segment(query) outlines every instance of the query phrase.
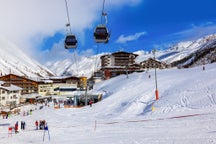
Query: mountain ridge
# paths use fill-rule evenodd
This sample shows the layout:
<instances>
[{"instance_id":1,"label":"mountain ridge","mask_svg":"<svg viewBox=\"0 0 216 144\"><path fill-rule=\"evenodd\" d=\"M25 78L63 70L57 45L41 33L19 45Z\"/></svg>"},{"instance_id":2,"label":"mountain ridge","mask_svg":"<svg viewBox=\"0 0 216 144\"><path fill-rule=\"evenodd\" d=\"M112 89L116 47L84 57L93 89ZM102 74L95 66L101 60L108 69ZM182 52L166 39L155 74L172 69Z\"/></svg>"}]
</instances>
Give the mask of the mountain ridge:
<instances>
[{"instance_id":1,"label":"mountain ridge","mask_svg":"<svg viewBox=\"0 0 216 144\"><path fill-rule=\"evenodd\" d=\"M202 50L199 49L204 49L201 51L205 52L203 53L208 52L208 48L215 40L216 42L216 34L211 34L213 35L208 35L204 37L197 39L198 40L180 42L167 49L163 50L160 50L156 52L156 58L159 60L172 65L173 66L179 66L183 67L186 65L188 65L190 57L191 57ZM72 60L67 60L67 64L65 65L64 61L57 61L48 67L58 75L67 74L81 75L85 74L88 78L92 75L93 71L99 70L101 66L99 57L105 54L110 54L108 53L102 53L100 54L89 57L84 57L79 59L77 64L75 62L74 64ZM139 55L136 59L136 63L139 63L152 57L154 57L153 56L152 52L149 52L143 50L132 52ZM79 73L76 72L77 67L76 65L78 65ZM210 61L206 60L205 64L210 63ZM214 53L213 55L213 59L215 59L216 55ZM197 58L199 57L193 58L198 62ZM61 67L60 69L59 64L56 68L58 62L59 63ZM215 50L215 47L212 47L213 50ZM197 63L197 65L201 65L199 62L199 64ZM68 68L66 69L62 68L64 67Z\"/></svg>"},{"instance_id":2,"label":"mountain ridge","mask_svg":"<svg viewBox=\"0 0 216 144\"><path fill-rule=\"evenodd\" d=\"M22 76L33 77L47 77L55 75L54 73L44 66L40 64L35 60L34 60L27 55L14 44L4 38L0 37L0 47L1 51L0 56L0 74L2 75L6 75L11 73Z\"/></svg>"},{"instance_id":3,"label":"mountain ridge","mask_svg":"<svg viewBox=\"0 0 216 144\"><path fill-rule=\"evenodd\" d=\"M39 77L62 76L69 75L80 76L84 76L91 77L93 73L101 67L100 56L107 54L111 53L102 53L95 55L86 57L84 56L79 56L75 63L72 59L67 59L59 61L54 62L47 66L43 66L36 61L31 58L23 52L15 45L9 41L1 37L0 38L0 47L1 51L0 56L0 74L4 75L12 73L22 76L33 77ZM212 34L192 41L183 41L176 44L164 50L158 50L156 53L156 58L161 61L170 64L174 67L188 67L216 62L216 34ZM148 52L143 50L132 52L139 55L134 62L139 63L153 57L152 52Z\"/></svg>"}]
</instances>

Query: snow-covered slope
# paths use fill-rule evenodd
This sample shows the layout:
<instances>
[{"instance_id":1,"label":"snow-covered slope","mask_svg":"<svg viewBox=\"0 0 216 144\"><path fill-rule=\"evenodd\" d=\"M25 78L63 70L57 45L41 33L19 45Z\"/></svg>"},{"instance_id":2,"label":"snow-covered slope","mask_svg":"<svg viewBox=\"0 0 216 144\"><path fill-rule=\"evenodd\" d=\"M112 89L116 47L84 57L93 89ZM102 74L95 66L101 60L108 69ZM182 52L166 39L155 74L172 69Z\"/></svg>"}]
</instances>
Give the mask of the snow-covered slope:
<instances>
[{"instance_id":1,"label":"snow-covered slope","mask_svg":"<svg viewBox=\"0 0 216 144\"><path fill-rule=\"evenodd\" d=\"M76 76L84 76L91 77L94 72L95 71L100 68L101 65L100 60L100 56L101 56L105 53L101 53L103 54L100 54L88 57L77 57L77 59L75 60L67 59L63 61L58 61L48 66L50 70L56 73L56 75L68 75L72 74Z\"/></svg>"},{"instance_id":2,"label":"snow-covered slope","mask_svg":"<svg viewBox=\"0 0 216 144\"><path fill-rule=\"evenodd\" d=\"M19 115L13 116L8 119L2 119L0 122L0 142L10 144L16 143L21 144L32 143L30 144L48 143L53 144L60 143L65 144L69 143L84 144L136 144L200 144L212 144L216 143L215 137L216 125L216 81L215 77L216 71L216 63L210 65L206 65L206 69L204 72L200 66L194 68L186 69L177 69L157 70L158 80L159 100L155 101L155 90L154 71L130 74L128 79L125 75L119 76L103 82L99 83L95 86L94 91L105 94L103 100L95 104L91 107L86 107L71 109L66 108L54 109L52 103L47 107L39 110L40 104L21 107L21 114L25 111L33 109L33 114L28 116ZM17 134L8 137L8 126L14 126L16 121L26 121L26 129L21 131ZM35 130L35 120L46 120L49 127L49 132L41 130ZM149 79L149 74L152 77Z\"/></svg>"},{"instance_id":3,"label":"snow-covered slope","mask_svg":"<svg viewBox=\"0 0 216 144\"><path fill-rule=\"evenodd\" d=\"M211 34L213 35L209 35L202 38L197 39L199 40L190 41L180 42L173 46L168 49L164 50L157 51L156 53L156 57L157 59L167 63L172 63L176 61L178 61L186 57L187 57L192 54L201 49L205 49L210 47L211 46L215 46L216 38L216 34ZM135 53L140 55L138 58L139 63L140 61L148 59L150 56L151 58L153 54L152 53L148 53L140 51L135 52Z\"/></svg>"},{"instance_id":4,"label":"snow-covered slope","mask_svg":"<svg viewBox=\"0 0 216 144\"><path fill-rule=\"evenodd\" d=\"M17 47L13 44L7 40L1 37L0 38L0 51L1 49L0 56L0 71L1 75L12 73L22 76L37 77L45 77L49 76L54 75L52 72L43 66L39 64L39 63L32 59L23 52Z\"/></svg>"},{"instance_id":5,"label":"snow-covered slope","mask_svg":"<svg viewBox=\"0 0 216 144\"><path fill-rule=\"evenodd\" d=\"M103 109L103 113L99 113L101 117L107 116L116 117L135 117L139 115L146 115L150 110L152 103L158 109L155 113L168 113L174 111L183 111L193 109L211 108L212 106L216 107L216 81L215 77L216 71L216 64L212 64L207 66L208 71L203 71L202 67L198 67L189 69L176 69L158 70L157 75L158 87L160 100L155 103L155 87L154 70L150 71L147 73L134 73L130 75L128 79L123 75L113 78L104 82L98 83L95 87L95 91L100 92L105 94L104 101L99 104L97 104L97 108ZM110 104L104 110L104 106L108 103ZM151 78L148 76L151 75Z\"/></svg>"}]
</instances>

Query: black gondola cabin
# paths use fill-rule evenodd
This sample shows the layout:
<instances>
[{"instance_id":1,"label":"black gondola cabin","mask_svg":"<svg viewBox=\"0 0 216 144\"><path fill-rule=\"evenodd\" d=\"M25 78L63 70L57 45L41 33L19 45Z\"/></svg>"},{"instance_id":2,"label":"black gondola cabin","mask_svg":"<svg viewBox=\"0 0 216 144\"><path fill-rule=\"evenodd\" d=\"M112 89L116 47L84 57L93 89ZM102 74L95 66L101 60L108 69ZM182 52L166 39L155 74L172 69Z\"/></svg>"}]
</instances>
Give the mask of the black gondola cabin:
<instances>
[{"instance_id":1,"label":"black gondola cabin","mask_svg":"<svg viewBox=\"0 0 216 144\"><path fill-rule=\"evenodd\" d=\"M75 48L77 47L77 40L75 35L71 34L69 35L67 35L65 39L65 47L66 49Z\"/></svg>"},{"instance_id":2,"label":"black gondola cabin","mask_svg":"<svg viewBox=\"0 0 216 144\"><path fill-rule=\"evenodd\" d=\"M94 38L96 43L108 43L110 35L108 32L108 31L105 25L100 25L96 27L94 33Z\"/></svg>"}]
</instances>

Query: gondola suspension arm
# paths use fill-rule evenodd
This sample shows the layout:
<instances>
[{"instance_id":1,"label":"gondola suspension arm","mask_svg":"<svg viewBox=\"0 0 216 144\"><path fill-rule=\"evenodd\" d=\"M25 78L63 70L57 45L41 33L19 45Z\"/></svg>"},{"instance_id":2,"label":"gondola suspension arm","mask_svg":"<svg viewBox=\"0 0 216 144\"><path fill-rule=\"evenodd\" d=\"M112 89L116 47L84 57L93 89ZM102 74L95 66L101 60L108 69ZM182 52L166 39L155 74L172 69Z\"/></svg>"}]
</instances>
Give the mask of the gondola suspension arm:
<instances>
[{"instance_id":1,"label":"gondola suspension arm","mask_svg":"<svg viewBox=\"0 0 216 144\"><path fill-rule=\"evenodd\" d=\"M69 21L66 23L66 27L70 28L69 29L69 33L72 33L71 30L70 20L68 7L67 0L65 0L66 8L67 20Z\"/></svg>"},{"instance_id":2,"label":"gondola suspension arm","mask_svg":"<svg viewBox=\"0 0 216 144\"><path fill-rule=\"evenodd\" d=\"M102 11L101 15L102 13L101 18L101 25L103 22L103 16L105 19L105 25L108 23L107 14L104 10L105 4L105 0L103 0L103 4Z\"/></svg>"}]
</instances>

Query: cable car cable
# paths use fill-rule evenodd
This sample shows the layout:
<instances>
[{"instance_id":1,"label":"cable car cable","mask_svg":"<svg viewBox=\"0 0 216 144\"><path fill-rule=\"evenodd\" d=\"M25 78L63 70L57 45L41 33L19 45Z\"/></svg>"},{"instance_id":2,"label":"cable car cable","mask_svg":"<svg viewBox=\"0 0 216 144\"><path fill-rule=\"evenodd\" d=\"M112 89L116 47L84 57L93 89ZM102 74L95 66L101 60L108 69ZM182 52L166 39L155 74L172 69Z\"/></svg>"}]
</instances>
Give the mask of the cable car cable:
<instances>
[{"instance_id":1,"label":"cable car cable","mask_svg":"<svg viewBox=\"0 0 216 144\"><path fill-rule=\"evenodd\" d=\"M68 23L67 21L66 27L69 27L69 32L71 33L70 19L69 15L69 11L68 7L67 0L65 0L66 10L67 17Z\"/></svg>"},{"instance_id":2,"label":"cable car cable","mask_svg":"<svg viewBox=\"0 0 216 144\"><path fill-rule=\"evenodd\" d=\"M105 2L105 0L103 0L103 3L101 16L101 25L102 23L103 16L106 20L107 13L104 12ZM106 22L107 24L107 21Z\"/></svg>"},{"instance_id":3,"label":"cable car cable","mask_svg":"<svg viewBox=\"0 0 216 144\"><path fill-rule=\"evenodd\" d=\"M105 4L105 0L103 0L102 10L101 17L101 22L95 29L94 34L94 38L96 43L106 43L104 44L108 43L110 36L110 34L106 26L106 25L108 21L107 16L107 12L106 14L104 10ZM105 18L105 23L103 23L103 18Z\"/></svg>"},{"instance_id":4,"label":"cable car cable","mask_svg":"<svg viewBox=\"0 0 216 144\"><path fill-rule=\"evenodd\" d=\"M99 48L99 44L97 44L97 47L95 59L94 69L93 74L96 70L97 72L97 64L98 54Z\"/></svg>"},{"instance_id":5,"label":"cable car cable","mask_svg":"<svg viewBox=\"0 0 216 144\"><path fill-rule=\"evenodd\" d=\"M68 49L72 48L76 48L77 46L77 41L75 35L72 34L70 22L69 10L67 0L65 0L66 12L67 19L66 30L66 32L69 27L69 33L67 33L67 35L65 39L65 48ZM77 54L76 49L74 49L73 54L74 52L74 58L76 70L77 76L78 74L79 71L78 70L77 57L76 52Z\"/></svg>"},{"instance_id":6,"label":"cable car cable","mask_svg":"<svg viewBox=\"0 0 216 144\"><path fill-rule=\"evenodd\" d=\"M75 35L73 34L72 34L70 22L69 10L68 7L67 0L65 0L66 9L67 19L68 21L66 25L66 32L69 27L69 33L67 33L67 35L65 39L65 47L66 49L75 48L77 47L77 40Z\"/></svg>"},{"instance_id":7,"label":"cable car cable","mask_svg":"<svg viewBox=\"0 0 216 144\"><path fill-rule=\"evenodd\" d=\"M76 53L77 53L75 48L74 53L74 57L76 69L77 75L79 75L78 66L77 62L78 64L77 60L77 56Z\"/></svg>"}]
</instances>

